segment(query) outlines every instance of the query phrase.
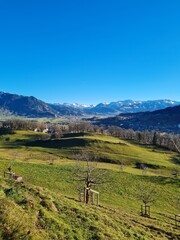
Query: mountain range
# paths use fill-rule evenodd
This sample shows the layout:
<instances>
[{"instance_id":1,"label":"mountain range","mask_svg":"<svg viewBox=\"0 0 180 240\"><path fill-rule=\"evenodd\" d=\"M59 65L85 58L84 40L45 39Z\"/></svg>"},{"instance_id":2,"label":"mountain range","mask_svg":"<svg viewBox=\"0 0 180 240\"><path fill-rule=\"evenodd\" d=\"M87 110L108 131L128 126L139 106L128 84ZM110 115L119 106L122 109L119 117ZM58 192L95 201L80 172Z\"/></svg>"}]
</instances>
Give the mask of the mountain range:
<instances>
[{"instance_id":1,"label":"mountain range","mask_svg":"<svg viewBox=\"0 0 180 240\"><path fill-rule=\"evenodd\" d=\"M39 117L52 117L52 118L64 115L78 115L82 113L77 109L77 110L71 107L67 107L63 105L55 104L49 104L42 101L32 96L25 96L14 94L7 93L3 92L0 92L0 109L2 109L8 111L12 114L17 116L28 117L36 118Z\"/></svg>"},{"instance_id":2,"label":"mountain range","mask_svg":"<svg viewBox=\"0 0 180 240\"><path fill-rule=\"evenodd\" d=\"M119 116L105 118L103 119L99 119L95 121L97 125L98 124L108 126L118 126L123 128L136 130L141 131L147 130L152 131L168 132L173 133L180 134L180 105L172 107L169 107L164 109L158 110L151 112L128 113L124 113L117 115Z\"/></svg>"},{"instance_id":3,"label":"mountain range","mask_svg":"<svg viewBox=\"0 0 180 240\"><path fill-rule=\"evenodd\" d=\"M139 101L127 100L114 102L106 103L101 103L95 106L91 107L85 109L85 112L91 114L111 115L117 115L121 113L135 113L140 112L153 111L163 109L169 107L175 106L180 104L180 102L170 100L164 99L166 100L157 100Z\"/></svg>"},{"instance_id":4,"label":"mountain range","mask_svg":"<svg viewBox=\"0 0 180 240\"><path fill-rule=\"evenodd\" d=\"M30 117L52 117L52 118L66 115L67 116L73 116L94 115L115 116L121 113L136 113L140 112L153 111L163 109L172 106L180 105L180 102L176 101L168 100L158 100L140 101L136 101L128 100L106 103L100 103L96 105L92 105L70 104L66 103L62 104L56 103L54 104L46 103L32 96L25 96L14 94L7 93L3 92L0 92L0 109L2 113L2 109L3 110L17 116Z\"/></svg>"}]
</instances>

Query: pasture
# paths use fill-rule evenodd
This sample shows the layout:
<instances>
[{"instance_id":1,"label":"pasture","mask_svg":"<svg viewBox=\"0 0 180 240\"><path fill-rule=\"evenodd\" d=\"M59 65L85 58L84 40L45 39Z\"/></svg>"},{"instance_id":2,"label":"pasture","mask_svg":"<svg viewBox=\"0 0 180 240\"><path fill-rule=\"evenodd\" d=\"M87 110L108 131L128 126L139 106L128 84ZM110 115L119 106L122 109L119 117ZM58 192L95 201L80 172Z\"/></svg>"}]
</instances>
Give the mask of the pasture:
<instances>
[{"instance_id":1,"label":"pasture","mask_svg":"<svg viewBox=\"0 0 180 240\"><path fill-rule=\"evenodd\" d=\"M179 239L180 235L180 228L176 227L174 223L174 214L179 213L177 202L180 195L180 183L179 178L172 177L172 171L177 165L176 160L179 156L175 153L150 146L139 145L135 143L99 134L75 134L67 135L59 139L49 139L46 134L38 133L27 131L18 131L14 134L1 136L0 141L0 166L1 176L0 197L2 214L1 219L0 232L3 239L20 239L25 232L32 231L23 239L128 239ZM78 154L92 155L97 163L96 167L106 172L107 183L98 186L94 189L100 192L100 206L88 205L79 202L77 189L79 183L73 181L73 170L78 161L74 158ZM151 207L151 217L147 218L140 215L141 201L136 198L141 185L155 189L156 193L156 202ZM3 178L3 173L9 165L12 165L13 171L23 177L24 183L19 184L7 178ZM19 223L19 227L13 225L13 219L21 216L28 221ZM140 166L148 166L146 172ZM33 202L33 206L29 207L31 202Z\"/></svg>"}]
</instances>

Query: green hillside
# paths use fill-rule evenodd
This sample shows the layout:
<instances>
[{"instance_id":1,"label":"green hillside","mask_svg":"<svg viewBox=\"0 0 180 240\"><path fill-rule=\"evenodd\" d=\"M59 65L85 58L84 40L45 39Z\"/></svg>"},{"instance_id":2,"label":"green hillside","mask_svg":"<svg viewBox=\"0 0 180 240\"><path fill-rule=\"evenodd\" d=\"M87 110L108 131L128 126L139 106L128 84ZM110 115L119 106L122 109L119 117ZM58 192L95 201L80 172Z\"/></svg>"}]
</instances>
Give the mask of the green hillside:
<instances>
[{"instance_id":1,"label":"green hillside","mask_svg":"<svg viewBox=\"0 0 180 240\"><path fill-rule=\"evenodd\" d=\"M37 133L25 131L17 131L16 134L0 136L0 168L2 175L9 165L12 165L13 171L17 174L23 177L24 183L18 183L7 178L0 177L0 235L2 239L93 239L179 239L180 235L180 228L176 227L174 223L174 214L178 213L177 201L180 194L180 183L179 179L172 176L172 170L178 166L178 155L175 153L156 148L152 146L144 146L115 138L98 134L79 134L67 135L63 138L59 139L48 139L46 134ZM75 156L80 153L93 154L97 162L97 168L105 170L108 181L105 184L97 186L96 190L100 191L100 206L88 205L79 202L77 188L79 183L73 181L72 179L74 168L76 164ZM156 202L151 208L151 217L147 218L140 216L140 211L141 201L136 198L141 185L145 185L148 189L153 187L156 191ZM139 164L147 165L148 168L146 172L138 168ZM123 162L123 172L122 170L120 162Z\"/></svg>"}]
</instances>

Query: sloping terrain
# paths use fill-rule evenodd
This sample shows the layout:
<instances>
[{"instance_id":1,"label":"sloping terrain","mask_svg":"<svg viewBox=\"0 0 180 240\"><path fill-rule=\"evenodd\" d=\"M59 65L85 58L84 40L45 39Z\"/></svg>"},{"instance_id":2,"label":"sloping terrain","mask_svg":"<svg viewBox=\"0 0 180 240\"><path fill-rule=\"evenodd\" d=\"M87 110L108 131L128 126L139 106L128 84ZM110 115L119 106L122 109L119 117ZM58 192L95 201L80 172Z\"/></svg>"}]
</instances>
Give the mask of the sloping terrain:
<instances>
[{"instance_id":1,"label":"sloping terrain","mask_svg":"<svg viewBox=\"0 0 180 240\"><path fill-rule=\"evenodd\" d=\"M19 116L28 117L41 118L43 117L54 118L58 116L65 115L75 115L80 114L80 110L76 110L71 107L56 105L46 103L32 96L28 97L29 96L23 96L15 94L12 94L0 92L0 109L2 109L6 110L15 115Z\"/></svg>"},{"instance_id":2,"label":"sloping terrain","mask_svg":"<svg viewBox=\"0 0 180 240\"><path fill-rule=\"evenodd\" d=\"M179 235L178 230L174 227L171 218L167 221L160 221L156 218L148 219L141 217L135 212L127 212L120 208L119 209L101 206L87 206L73 199L70 199L59 194L55 194L44 188L30 185L28 184L20 184L1 179L0 198L0 209L1 213L0 218L0 233L1 239L7 240L10 239L34 239L52 239L63 240L76 239L80 240L91 239L118 239L178 239Z\"/></svg>"},{"instance_id":3,"label":"sloping terrain","mask_svg":"<svg viewBox=\"0 0 180 240\"><path fill-rule=\"evenodd\" d=\"M173 159L175 159L177 154L169 151L165 151L160 149L153 146L137 145L131 141L127 141L121 140L117 138L102 135L98 134L83 134L82 136L78 136L77 137L75 133L74 136L68 136L60 139L50 140L35 140L27 142L25 146L32 147L39 147L44 149L44 151L48 151L57 152L57 148L61 157L72 159L74 155L83 152L95 156L98 162L113 163L120 164L122 161L127 167L130 166L135 168L138 164L145 164L149 167L149 171L152 171L160 169L165 169L168 167L173 167Z\"/></svg>"},{"instance_id":4,"label":"sloping terrain","mask_svg":"<svg viewBox=\"0 0 180 240\"><path fill-rule=\"evenodd\" d=\"M34 97L29 97L13 94L5 93L1 93L0 96L0 106L1 108L6 109L16 115L22 116L33 117L54 117L56 113L54 110L45 103L42 101Z\"/></svg>"},{"instance_id":5,"label":"sloping terrain","mask_svg":"<svg viewBox=\"0 0 180 240\"><path fill-rule=\"evenodd\" d=\"M63 138L54 140L47 140L47 135L28 131L17 131L16 134L1 136L0 141L1 146L0 151L0 169L2 173L11 165L15 173L23 177L23 183L18 183L7 178L0 177L0 235L2 239L76 239L80 240L93 239L111 239L115 240L124 239L171 239L178 240L180 236L180 230L174 225L174 214L179 212L176 206L176 201L180 193L179 179L172 177L171 172L172 168L179 165L172 160L177 154L156 148L143 146L108 136L90 134L74 135L68 135ZM100 206L86 205L78 201L78 182L72 181L73 169L77 162L74 158L74 154L79 153L92 153L98 157L102 161L98 163L97 167L106 171L108 182L102 185L97 186L96 190L100 192ZM147 218L140 216L140 211L141 201L137 200L138 189L142 184L153 187L157 193L157 201L151 208L151 218ZM140 168L136 168L136 162L146 163L157 166L157 168L149 168L145 175ZM123 159L125 166L123 170L117 163Z\"/></svg>"},{"instance_id":6,"label":"sloping terrain","mask_svg":"<svg viewBox=\"0 0 180 240\"><path fill-rule=\"evenodd\" d=\"M169 132L180 133L180 104L179 106L171 107L164 109L151 112L146 112L121 114L115 117L108 118L99 120L95 123L102 124L108 126L114 125L129 129L140 130L140 131L145 130L157 130L163 132Z\"/></svg>"}]
</instances>

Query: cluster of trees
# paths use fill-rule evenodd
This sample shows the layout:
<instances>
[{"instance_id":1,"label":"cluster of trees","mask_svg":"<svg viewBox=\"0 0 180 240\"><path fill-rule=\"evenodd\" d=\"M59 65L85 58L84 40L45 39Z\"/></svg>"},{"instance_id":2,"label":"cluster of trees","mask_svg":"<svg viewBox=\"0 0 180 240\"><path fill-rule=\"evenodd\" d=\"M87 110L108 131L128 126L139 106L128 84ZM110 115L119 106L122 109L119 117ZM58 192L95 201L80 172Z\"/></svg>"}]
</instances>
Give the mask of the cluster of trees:
<instances>
[{"instance_id":1,"label":"cluster of trees","mask_svg":"<svg viewBox=\"0 0 180 240\"><path fill-rule=\"evenodd\" d=\"M123 139L129 140L133 140L139 143L148 145L148 144L157 146L158 147L162 147L173 151L177 151L177 153L179 148L180 150L180 135L169 134L167 133L163 133L152 131L142 131L144 132L135 131L131 129L124 129L119 127L113 126L112 126L108 128L107 131L111 136L117 137Z\"/></svg>"},{"instance_id":2,"label":"cluster of trees","mask_svg":"<svg viewBox=\"0 0 180 240\"><path fill-rule=\"evenodd\" d=\"M14 130L30 130L39 129L39 131L43 131L47 127L52 138L57 138L62 136L67 133L81 133L92 132L110 135L116 137L123 139L129 140L133 140L141 144L146 144L146 145L150 144L158 147L162 147L174 151L178 151L180 148L180 135L175 135L166 133L162 133L153 131L145 131L141 132L139 131L135 131L131 129L124 129L120 127L115 126L111 126L107 128L105 128L102 126L93 125L93 124L87 121L72 122L66 125L60 124L42 123L32 120L13 119L11 120L7 120L2 123L2 129L6 129L8 128Z\"/></svg>"},{"instance_id":3,"label":"cluster of trees","mask_svg":"<svg viewBox=\"0 0 180 240\"><path fill-rule=\"evenodd\" d=\"M3 128L15 130L34 130L36 128L40 128L38 129L42 130L47 126L43 123L42 123L35 121L20 119L10 119L12 120L8 120L1 122L1 128Z\"/></svg>"},{"instance_id":4,"label":"cluster of trees","mask_svg":"<svg viewBox=\"0 0 180 240\"><path fill-rule=\"evenodd\" d=\"M104 129L103 128L99 126L93 125L89 122L85 121L74 122L66 124L53 124L49 122L43 123L38 122L33 120L17 119L10 119L12 120L8 120L1 122L1 128L5 129L20 130L33 130L37 129L41 132L45 129L49 128L47 129L50 131L48 131L52 136L53 137L60 137L64 134L68 133L93 132L104 133Z\"/></svg>"}]
</instances>

